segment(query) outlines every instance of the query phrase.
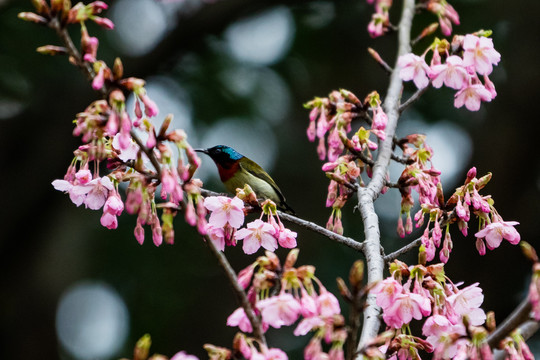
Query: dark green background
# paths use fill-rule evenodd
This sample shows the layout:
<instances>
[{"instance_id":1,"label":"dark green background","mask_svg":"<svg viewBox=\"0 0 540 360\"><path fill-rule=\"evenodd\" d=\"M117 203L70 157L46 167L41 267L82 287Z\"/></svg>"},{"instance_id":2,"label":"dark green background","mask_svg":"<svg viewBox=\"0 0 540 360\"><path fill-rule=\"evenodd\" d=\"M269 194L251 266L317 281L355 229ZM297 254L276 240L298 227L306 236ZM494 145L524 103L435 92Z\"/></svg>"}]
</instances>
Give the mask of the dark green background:
<instances>
[{"instance_id":1,"label":"dark green background","mask_svg":"<svg viewBox=\"0 0 540 360\"><path fill-rule=\"evenodd\" d=\"M176 245L155 248L149 240L141 247L132 236L135 218L123 214L117 231L109 231L99 224L100 213L75 207L66 196L52 189L51 180L62 177L80 140L71 136L73 116L96 98L83 76L63 58L44 57L35 52L35 47L58 42L51 30L17 20L17 12L31 10L30 1L0 1L0 98L16 100L25 106L15 117L0 120L1 205L0 210L0 262L2 270L0 301L0 359L53 359L61 357L54 329L55 310L63 290L82 279L103 280L121 294L130 312L130 335L120 356L131 356L131 347L144 332L153 335L153 351L172 356L178 349L202 356L204 342L230 347L235 330L225 326L226 317L238 306L222 272L194 230L184 224L180 216L176 222ZM297 1L287 2L223 0L185 18L153 52L138 58L127 57L113 49L101 30L91 26L91 34L100 34L100 57L108 61L122 55L127 74L142 77L160 74L175 80L192 94L194 127L209 127L216 118L231 116L251 117L249 98L235 98L216 82L217 74L231 63L211 46L229 23L284 2L291 8L297 30L289 53L271 68L284 78L291 92L291 109L285 121L271 127L279 141L278 159L271 173L300 217L325 225L329 212L324 206L327 182L312 144L306 139L307 113L301 104L315 96L326 96L332 89L347 88L362 98L374 88L384 96L388 78L367 55L367 47L375 47L391 65L394 61L395 35L372 41L365 30L373 9L362 0L335 2L335 17L318 30L305 25L317 6L326 2ZM484 104L478 114L452 108L452 92L431 90L414 106L428 122L451 119L467 130L475 143L472 159L463 172L474 164L480 173L493 172L493 179L485 191L492 194L501 215L507 220L517 220L522 238L537 245L539 175L537 141L539 66L538 1L452 1L463 22L455 31L462 34L482 28L494 30L494 44L503 57L493 77L499 95L492 103ZM451 261L446 268L451 279L469 284L478 281L485 292L484 309L495 310L499 323L523 297L530 265L520 254L519 248L504 242L500 248L481 257L476 254L472 234L466 239L456 233ZM353 251L291 225L299 234L300 264L314 264L321 279L335 292L335 276L346 277L352 262L361 256ZM292 328L281 332L269 331L270 344L292 350L290 358L299 358L305 337L291 343ZM345 234L362 240L361 221L349 203L345 210ZM234 248L226 251L237 271L255 259ZM382 227L386 248L395 249L405 242L396 238L393 223ZM203 72L192 72L174 66L187 56L195 57ZM418 17L416 32L435 18L425 14ZM294 63L301 61L306 71L298 74ZM400 2L396 2L391 19L397 19ZM219 183L207 183L208 188L223 191Z\"/></svg>"}]
</instances>

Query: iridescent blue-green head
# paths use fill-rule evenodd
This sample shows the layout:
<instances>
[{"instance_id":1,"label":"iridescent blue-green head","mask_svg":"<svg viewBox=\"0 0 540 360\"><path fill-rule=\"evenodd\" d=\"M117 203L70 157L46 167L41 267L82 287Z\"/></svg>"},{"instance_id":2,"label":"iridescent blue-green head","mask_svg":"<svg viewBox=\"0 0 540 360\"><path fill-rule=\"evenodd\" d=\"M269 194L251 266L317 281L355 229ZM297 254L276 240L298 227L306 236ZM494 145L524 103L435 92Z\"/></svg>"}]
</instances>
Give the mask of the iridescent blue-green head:
<instances>
[{"instance_id":1,"label":"iridescent blue-green head","mask_svg":"<svg viewBox=\"0 0 540 360\"><path fill-rule=\"evenodd\" d=\"M196 149L195 151L201 152L206 154L211 157L214 162L219 165L225 168L228 168L237 161L244 157L244 156L232 148L228 146L222 145L217 145L207 149Z\"/></svg>"}]
</instances>

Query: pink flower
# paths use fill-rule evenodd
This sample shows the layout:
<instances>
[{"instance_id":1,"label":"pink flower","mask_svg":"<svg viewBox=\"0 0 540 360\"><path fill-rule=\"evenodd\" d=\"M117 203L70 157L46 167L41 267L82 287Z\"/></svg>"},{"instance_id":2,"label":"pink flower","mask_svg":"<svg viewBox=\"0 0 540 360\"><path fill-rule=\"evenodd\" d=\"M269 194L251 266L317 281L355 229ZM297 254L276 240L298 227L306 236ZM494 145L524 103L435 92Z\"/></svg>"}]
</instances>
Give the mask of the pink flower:
<instances>
[{"instance_id":1,"label":"pink flower","mask_svg":"<svg viewBox=\"0 0 540 360\"><path fill-rule=\"evenodd\" d=\"M483 301L484 297L482 293L482 289L478 287L478 283L475 283L454 293L447 298L447 303L450 305L457 315L463 316L467 316L471 325L478 326L484 323L486 316L484 312L480 307Z\"/></svg>"},{"instance_id":2,"label":"pink flower","mask_svg":"<svg viewBox=\"0 0 540 360\"><path fill-rule=\"evenodd\" d=\"M331 293L323 289L317 299L317 306L319 314L323 316L331 316L335 315L340 314L340 309L339 302L335 296Z\"/></svg>"},{"instance_id":3,"label":"pink flower","mask_svg":"<svg viewBox=\"0 0 540 360\"><path fill-rule=\"evenodd\" d=\"M472 65L480 75L489 75L493 69L492 64L497 65L500 60L501 56L494 48L492 39L484 37L479 37L469 34L464 37L463 46L464 51L463 58L463 65L467 67Z\"/></svg>"},{"instance_id":4,"label":"pink flower","mask_svg":"<svg viewBox=\"0 0 540 360\"><path fill-rule=\"evenodd\" d=\"M464 87L459 91L455 94L454 105L457 108L461 108L464 104L466 108L471 111L475 111L479 110L481 102L482 101L490 102L492 99L492 95L482 84L478 83L479 84L470 84Z\"/></svg>"},{"instance_id":5,"label":"pink flower","mask_svg":"<svg viewBox=\"0 0 540 360\"><path fill-rule=\"evenodd\" d=\"M225 232L223 227L216 227L209 223L207 223L206 226L206 232L211 241L214 243L217 249L223 252L225 248Z\"/></svg>"},{"instance_id":6,"label":"pink flower","mask_svg":"<svg viewBox=\"0 0 540 360\"><path fill-rule=\"evenodd\" d=\"M108 196L109 191L114 190L114 186L111 181L109 177L104 177L100 178L96 178L85 185L83 191L87 194L84 202L87 207L93 210L97 210L101 208L105 203Z\"/></svg>"},{"instance_id":7,"label":"pink flower","mask_svg":"<svg viewBox=\"0 0 540 360\"><path fill-rule=\"evenodd\" d=\"M84 202L86 195L83 193L74 192L73 190L75 187L71 182L64 180L55 180L51 183L55 189L69 194L70 198L71 201L77 206L79 206Z\"/></svg>"},{"instance_id":8,"label":"pink flower","mask_svg":"<svg viewBox=\"0 0 540 360\"><path fill-rule=\"evenodd\" d=\"M301 336L305 335L311 331L312 330L318 328L323 327L325 324L324 320L317 316L312 316L314 317L308 317L301 320L298 325L294 331L294 335L297 336Z\"/></svg>"},{"instance_id":9,"label":"pink flower","mask_svg":"<svg viewBox=\"0 0 540 360\"><path fill-rule=\"evenodd\" d=\"M299 317L301 309L300 303L289 293L281 293L280 295L271 297L257 302L257 307L261 312L262 318L264 322L275 328L279 328L284 325L287 326L292 325Z\"/></svg>"},{"instance_id":10,"label":"pink flower","mask_svg":"<svg viewBox=\"0 0 540 360\"><path fill-rule=\"evenodd\" d=\"M452 337L456 335L462 336L466 335L465 327L460 323L455 325L451 323L449 319L444 316L436 314L430 317L426 320L422 329L422 333L427 337L427 341L435 348L435 352L441 357L447 359L453 358L457 352L458 343L452 340Z\"/></svg>"},{"instance_id":11,"label":"pink flower","mask_svg":"<svg viewBox=\"0 0 540 360\"><path fill-rule=\"evenodd\" d=\"M247 223L247 228L244 228L237 231L235 235L236 240L244 239L243 246L243 251L247 254L254 254L261 246L267 250L274 251L278 247L276 238L274 236L275 230L273 226L259 219L258 219L248 224Z\"/></svg>"},{"instance_id":12,"label":"pink flower","mask_svg":"<svg viewBox=\"0 0 540 360\"><path fill-rule=\"evenodd\" d=\"M238 326L240 330L247 333L251 333L253 331L251 323L244 310L242 307L240 307L234 311L227 319L227 325L232 327L237 326Z\"/></svg>"},{"instance_id":13,"label":"pink flower","mask_svg":"<svg viewBox=\"0 0 540 360\"><path fill-rule=\"evenodd\" d=\"M417 88L420 89L427 87L429 84L429 80L428 75L430 71L429 67L425 62L424 58L411 53L404 55L400 56L398 60L398 65L401 69L400 70L400 78L404 81L408 81L413 80Z\"/></svg>"},{"instance_id":14,"label":"pink flower","mask_svg":"<svg viewBox=\"0 0 540 360\"><path fill-rule=\"evenodd\" d=\"M118 225L117 219L116 215L113 214L108 212L104 212L100 220L101 225L109 229L116 229Z\"/></svg>"},{"instance_id":15,"label":"pink flower","mask_svg":"<svg viewBox=\"0 0 540 360\"><path fill-rule=\"evenodd\" d=\"M431 314L431 305L429 299L418 294L413 293L401 294L397 294L392 304L387 308L383 309L383 319L387 325L397 329L401 328L404 324L408 324L413 318L419 320L424 316Z\"/></svg>"},{"instance_id":16,"label":"pink flower","mask_svg":"<svg viewBox=\"0 0 540 360\"><path fill-rule=\"evenodd\" d=\"M447 58L445 64L435 65L431 67L430 79L432 79L432 83L435 88L440 88L443 84L451 88L458 90L464 87L462 86L467 83L469 76L463 64L462 60L459 56L453 55Z\"/></svg>"},{"instance_id":17,"label":"pink flower","mask_svg":"<svg viewBox=\"0 0 540 360\"><path fill-rule=\"evenodd\" d=\"M285 352L284 353L281 349L275 348L269 348L264 355L266 356L266 360L288 360L288 358Z\"/></svg>"},{"instance_id":18,"label":"pink flower","mask_svg":"<svg viewBox=\"0 0 540 360\"><path fill-rule=\"evenodd\" d=\"M519 243L520 239L520 235L514 227L520 223L513 221L504 222L503 220L499 222L493 222L475 234L477 238L485 238L487 243L487 247L491 250L495 248L499 247L503 239L508 240L511 244L515 245Z\"/></svg>"},{"instance_id":19,"label":"pink flower","mask_svg":"<svg viewBox=\"0 0 540 360\"><path fill-rule=\"evenodd\" d=\"M308 294L306 290L303 287L301 290L302 295L300 299L301 309L301 313L303 317L308 318L314 316L318 314L318 309L316 299L312 296Z\"/></svg>"},{"instance_id":20,"label":"pink flower","mask_svg":"<svg viewBox=\"0 0 540 360\"><path fill-rule=\"evenodd\" d=\"M283 227L283 229L280 229L278 237L278 242L281 247L288 248L294 248L297 246L296 237L297 237L297 233Z\"/></svg>"},{"instance_id":21,"label":"pink flower","mask_svg":"<svg viewBox=\"0 0 540 360\"><path fill-rule=\"evenodd\" d=\"M183 351L177 353L170 358L170 360L198 360L198 358L196 356L187 354Z\"/></svg>"},{"instance_id":22,"label":"pink flower","mask_svg":"<svg viewBox=\"0 0 540 360\"><path fill-rule=\"evenodd\" d=\"M376 304L382 308L385 309L391 306L391 305L395 300L397 296L403 292L403 288L401 284L393 278L389 277L380 282L374 287L372 291L376 296Z\"/></svg>"},{"instance_id":23,"label":"pink flower","mask_svg":"<svg viewBox=\"0 0 540 360\"><path fill-rule=\"evenodd\" d=\"M116 191L111 191L109 196L106 201L104 207L104 212L110 213L111 214L117 216L121 215L122 212L124 208L124 205L119 195Z\"/></svg>"},{"instance_id":24,"label":"pink flower","mask_svg":"<svg viewBox=\"0 0 540 360\"><path fill-rule=\"evenodd\" d=\"M92 180L92 176L91 172L87 169L80 169L75 175L75 176L78 181L80 185L84 185L91 181Z\"/></svg>"},{"instance_id":25,"label":"pink flower","mask_svg":"<svg viewBox=\"0 0 540 360\"><path fill-rule=\"evenodd\" d=\"M113 139L112 144L115 149L119 151L119 155L118 156L122 161L126 162L130 160L134 160L137 158L137 154L139 150L138 146L130 137L127 139L126 146L122 147L120 140L121 134L117 133Z\"/></svg>"},{"instance_id":26,"label":"pink flower","mask_svg":"<svg viewBox=\"0 0 540 360\"><path fill-rule=\"evenodd\" d=\"M239 228L244 223L244 213L243 211L244 205L243 201L236 197L232 198L233 199L223 196L216 196L218 197L211 196L204 199L204 205L208 210L212 212L209 219L209 223L216 227L224 227L227 223L234 228Z\"/></svg>"}]
</instances>

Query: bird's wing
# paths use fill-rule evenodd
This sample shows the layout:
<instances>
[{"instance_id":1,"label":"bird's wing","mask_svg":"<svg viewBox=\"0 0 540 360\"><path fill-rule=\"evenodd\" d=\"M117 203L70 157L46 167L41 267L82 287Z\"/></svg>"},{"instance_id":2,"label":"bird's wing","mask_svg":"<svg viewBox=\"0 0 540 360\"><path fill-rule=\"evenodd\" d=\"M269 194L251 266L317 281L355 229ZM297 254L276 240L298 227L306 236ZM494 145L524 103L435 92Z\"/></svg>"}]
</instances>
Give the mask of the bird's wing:
<instances>
[{"instance_id":1,"label":"bird's wing","mask_svg":"<svg viewBox=\"0 0 540 360\"><path fill-rule=\"evenodd\" d=\"M285 198L281 191L277 185L271 177L256 163L248 158L244 157L242 161L246 163L247 166L243 166L241 161L240 166L242 169L256 177L261 179L268 183L275 191L282 202L285 202ZM250 169L245 168L249 167Z\"/></svg>"}]
</instances>

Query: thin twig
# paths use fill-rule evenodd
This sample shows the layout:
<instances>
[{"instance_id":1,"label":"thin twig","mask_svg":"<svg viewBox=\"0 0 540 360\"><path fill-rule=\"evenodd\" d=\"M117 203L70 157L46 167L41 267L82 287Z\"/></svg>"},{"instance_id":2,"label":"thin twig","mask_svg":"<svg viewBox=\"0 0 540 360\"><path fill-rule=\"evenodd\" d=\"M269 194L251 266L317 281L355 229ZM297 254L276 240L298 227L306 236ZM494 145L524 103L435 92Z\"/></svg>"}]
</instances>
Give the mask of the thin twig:
<instances>
[{"instance_id":1,"label":"thin twig","mask_svg":"<svg viewBox=\"0 0 540 360\"><path fill-rule=\"evenodd\" d=\"M357 251L363 251L364 247L364 243L355 240L351 238L340 235L329 230L314 223L289 214L284 213L279 211L280 218L287 221L301 226L307 229L312 231L323 235L332 240L345 245Z\"/></svg>"},{"instance_id":2,"label":"thin twig","mask_svg":"<svg viewBox=\"0 0 540 360\"><path fill-rule=\"evenodd\" d=\"M399 106L399 112L401 113L408 107L420 98L420 96L424 94L427 90L430 87L428 86L421 89L419 89L410 97L403 103Z\"/></svg>"},{"instance_id":3,"label":"thin twig","mask_svg":"<svg viewBox=\"0 0 540 360\"><path fill-rule=\"evenodd\" d=\"M150 160L156 171L158 179L161 179L161 174L162 172L161 167L156 157L154 152L143 144L142 142L134 130L135 129L131 129L130 134L132 138L139 147L147 156Z\"/></svg>"},{"instance_id":4,"label":"thin twig","mask_svg":"<svg viewBox=\"0 0 540 360\"><path fill-rule=\"evenodd\" d=\"M400 256L414 249L415 248L420 246L422 242L421 238L417 238L405 246L385 256L384 257L384 261L385 263L389 263L391 262Z\"/></svg>"},{"instance_id":5,"label":"thin twig","mask_svg":"<svg viewBox=\"0 0 540 360\"><path fill-rule=\"evenodd\" d=\"M266 345L266 340L262 329L262 325L259 317L255 313L253 308L247 297L246 293L239 283L235 272L223 252L219 251L211 240L205 235L205 240L208 247L224 271L234 291L252 326L254 335L262 344Z\"/></svg>"},{"instance_id":6,"label":"thin twig","mask_svg":"<svg viewBox=\"0 0 540 360\"><path fill-rule=\"evenodd\" d=\"M386 129L386 137L380 147L376 162L373 168L373 177L367 187L359 189L358 198L358 207L361 212L365 235L364 250L368 272L368 285L383 279L384 262L380 242L380 230L378 218L374 208L374 201L379 195L385 183L386 175L393 149L393 142L399 116L399 106L402 87L402 82L399 76L399 66L396 61L391 77L383 107L388 117L388 121ZM376 297L370 293L367 298L362 331L357 349L361 349L377 335L380 325L380 309L376 304ZM398 53L396 58L410 52L410 35L415 4L415 0L404 0L404 3L399 26L398 39ZM356 359L360 359L362 355L358 355Z\"/></svg>"}]
</instances>

